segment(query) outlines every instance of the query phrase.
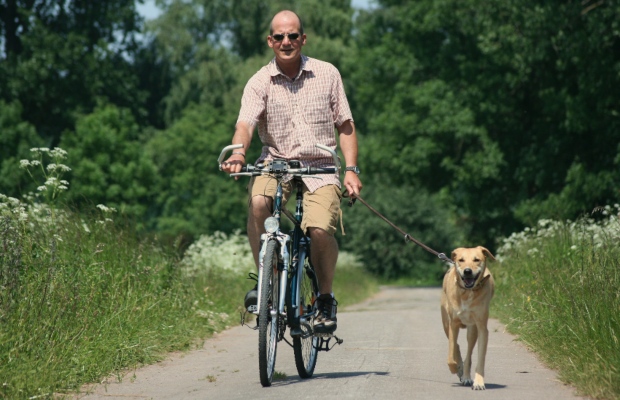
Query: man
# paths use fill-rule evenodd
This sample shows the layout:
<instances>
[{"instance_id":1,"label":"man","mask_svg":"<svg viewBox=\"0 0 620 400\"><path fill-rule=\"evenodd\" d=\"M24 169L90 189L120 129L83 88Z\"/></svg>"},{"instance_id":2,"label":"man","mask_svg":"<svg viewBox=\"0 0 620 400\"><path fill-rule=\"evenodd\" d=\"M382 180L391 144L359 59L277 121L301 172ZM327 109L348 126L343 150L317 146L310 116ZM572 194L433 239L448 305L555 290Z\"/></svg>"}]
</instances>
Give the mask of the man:
<instances>
[{"instance_id":1,"label":"man","mask_svg":"<svg viewBox=\"0 0 620 400\"><path fill-rule=\"evenodd\" d=\"M357 139L354 124L339 72L333 65L303 55L300 50L307 43L300 18L294 12L286 10L280 12L273 17L267 42L274 52L275 57L249 80L244 90L240 111L232 144L243 144L243 148L236 151L222 165L223 170L230 173L239 172L245 161L245 154L250 145L254 128L258 126L258 133L263 145L262 153L257 162L268 161L275 158L300 160L303 166L325 166L334 165L330 155L314 146L319 143L336 149L335 126L339 134L340 147L347 166L343 183L349 194L354 197L358 195L362 187L357 166ZM336 307L337 303L333 294L332 285L338 253L338 246L334 235L340 215L341 186L338 175L323 175L321 179L304 178L304 216L301 228L312 238L311 257L321 289L318 299L319 315L315 320L314 329L316 333L333 333L337 328ZM251 179L248 189L250 197L247 231L254 258L257 266L260 247L260 235L264 232L263 221L271 215L271 207L275 191L275 181L263 176ZM246 294L245 308L257 303L257 287Z\"/></svg>"}]
</instances>

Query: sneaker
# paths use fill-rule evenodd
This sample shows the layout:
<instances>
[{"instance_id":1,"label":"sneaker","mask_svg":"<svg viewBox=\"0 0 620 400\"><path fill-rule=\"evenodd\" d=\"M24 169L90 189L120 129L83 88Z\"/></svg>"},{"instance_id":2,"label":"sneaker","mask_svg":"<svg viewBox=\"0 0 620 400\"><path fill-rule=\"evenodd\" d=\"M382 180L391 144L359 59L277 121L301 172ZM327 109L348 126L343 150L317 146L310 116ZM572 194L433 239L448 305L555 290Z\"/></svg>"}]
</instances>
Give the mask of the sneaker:
<instances>
[{"instance_id":1,"label":"sneaker","mask_svg":"<svg viewBox=\"0 0 620 400\"><path fill-rule=\"evenodd\" d=\"M319 334L331 334L337 329L337 319L336 315L337 311L337 300L329 294L322 294L317 298L318 314L314 321L314 333Z\"/></svg>"},{"instance_id":2,"label":"sneaker","mask_svg":"<svg viewBox=\"0 0 620 400\"><path fill-rule=\"evenodd\" d=\"M253 289L247 292L244 302L245 308L248 309L253 306L256 307L258 299L258 284L256 284Z\"/></svg>"}]
</instances>

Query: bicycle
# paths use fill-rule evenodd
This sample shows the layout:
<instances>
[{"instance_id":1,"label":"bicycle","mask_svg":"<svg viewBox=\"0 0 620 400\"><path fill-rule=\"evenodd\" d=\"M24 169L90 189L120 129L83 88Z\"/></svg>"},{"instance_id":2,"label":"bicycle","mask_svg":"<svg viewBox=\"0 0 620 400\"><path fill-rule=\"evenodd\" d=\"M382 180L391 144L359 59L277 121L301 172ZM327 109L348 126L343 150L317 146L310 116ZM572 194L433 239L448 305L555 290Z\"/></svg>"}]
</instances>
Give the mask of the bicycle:
<instances>
[{"instance_id":1,"label":"bicycle","mask_svg":"<svg viewBox=\"0 0 620 400\"><path fill-rule=\"evenodd\" d=\"M342 344L343 340L332 334L315 334L313 330L313 321L318 312L315 298L319 292L318 281L310 257L310 238L305 235L301 228L303 213L303 183L300 177L321 174L334 174L340 172L340 163L336 152L325 146L316 143L316 147L329 152L332 156L335 167L301 167L298 160L275 159L267 163L254 165L248 164L243 167L241 172L229 176L249 176L268 175L278 180L272 216L267 218L264 224L266 231L261 237L258 274L258 302L256 306L251 306L247 311L257 315L257 328L259 332L259 368L260 380L263 388L271 385L275 369L277 343L283 340L294 349L296 368L301 379L312 378L316 364L318 351L329 351L337 344ZM296 200L295 215L291 214L283 205L283 195L282 180L290 175L296 190ZM294 227L290 234L283 233L280 228L281 214L285 214L293 223ZM220 169L226 152L243 147L239 144L225 147L218 158ZM293 340L292 344L283 336L288 325ZM333 337L336 342L330 346L330 342Z\"/></svg>"}]
</instances>

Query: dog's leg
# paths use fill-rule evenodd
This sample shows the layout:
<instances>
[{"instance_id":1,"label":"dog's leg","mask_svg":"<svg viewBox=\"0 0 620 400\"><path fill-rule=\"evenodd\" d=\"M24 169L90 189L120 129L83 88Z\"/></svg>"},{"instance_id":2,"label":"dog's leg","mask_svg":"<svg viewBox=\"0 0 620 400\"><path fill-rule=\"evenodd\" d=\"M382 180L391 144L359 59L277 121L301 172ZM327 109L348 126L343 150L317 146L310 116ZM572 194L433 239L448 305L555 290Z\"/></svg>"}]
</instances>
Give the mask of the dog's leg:
<instances>
[{"instance_id":1,"label":"dog's leg","mask_svg":"<svg viewBox=\"0 0 620 400\"><path fill-rule=\"evenodd\" d=\"M458 344L459 325L454 323L455 322L451 320L448 339L449 343L448 365L452 374L457 374L460 380L463 373L463 364L461 356L460 348Z\"/></svg>"},{"instance_id":2,"label":"dog's leg","mask_svg":"<svg viewBox=\"0 0 620 400\"><path fill-rule=\"evenodd\" d=\"M476 371L472 389L477 390L485 390L484 376L485 362L486 355L488 342L488 335L487 320L485 319L480 325L478 329L479 333L478 354L478 358L476 367Z\"/></svg>"},{"instance_id":3,"label":"dog's leg","mask_svg":"<svg viewBox=\"0 0 620 400\"><path fill-rule=\"evenodd\" d=\"M478 331L476 325L471 325L467 327L467 351L463 367L463 375L461 379L462 385L466 386L470 386L474 383L471 378L471 372L472 358L473 350L477 340L478 336Z\"/></svg>"}]
</instances>

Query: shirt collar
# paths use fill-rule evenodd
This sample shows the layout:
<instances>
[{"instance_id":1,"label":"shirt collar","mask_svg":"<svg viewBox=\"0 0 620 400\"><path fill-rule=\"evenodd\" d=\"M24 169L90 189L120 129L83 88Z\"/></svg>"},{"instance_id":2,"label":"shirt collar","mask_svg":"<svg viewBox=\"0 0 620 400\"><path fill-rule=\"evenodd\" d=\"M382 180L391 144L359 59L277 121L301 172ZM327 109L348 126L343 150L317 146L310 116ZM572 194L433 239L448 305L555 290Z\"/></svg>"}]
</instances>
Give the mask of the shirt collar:
<instances>
[{"instance_id":1,"label":"shirt collar","mask_svg":"<svg viewBox=\"0 0 620 400\"><path fill-rule=\"evenodd\" d=\"M312 71L312 66L309 57L302 54L301 57L301 61L300 72L295 79L301 76L302 71ZM280 69L277 65L275 56L268 65L269 74L273 77L280 75L286 76Z\"/></svg>"}]
</instances>

